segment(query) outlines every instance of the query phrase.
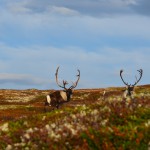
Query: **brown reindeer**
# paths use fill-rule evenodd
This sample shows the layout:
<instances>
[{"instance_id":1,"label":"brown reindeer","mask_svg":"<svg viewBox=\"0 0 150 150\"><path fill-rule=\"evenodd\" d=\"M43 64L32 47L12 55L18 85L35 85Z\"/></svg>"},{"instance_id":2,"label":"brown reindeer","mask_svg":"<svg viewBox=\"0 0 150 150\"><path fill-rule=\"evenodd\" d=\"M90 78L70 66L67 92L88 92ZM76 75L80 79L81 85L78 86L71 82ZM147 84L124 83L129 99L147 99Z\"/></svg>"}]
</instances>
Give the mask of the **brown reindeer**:
<instances>
[{"instance_id":1,"label":"brown reindeer","mask_svg":"<svg viewBox=\"0 0 150 150\"><path fill-rule=\"evenodd\" d=\"M143 71L142 69L138 70L136 71L138 71L140 76L138 80L136 76L136 80L134 84L129 84L126 82L124 80L122 76L123 70L120 70L120 76L123 82L126 86L126 89L123 95L123 98L126 99L127 97L131 97L129 98L133 99L133 95L134 89L137 84L141 79L143 72Z\"/></svg>"},{"instance_id":2,"label":"brown reindeer","mask_svg":"<svg viewBox=\"0 0 150 150\"><path fill-rule=\"evenodd\" d=\"M69 102L71 98L73 93L72 91L77 85L80 78L80 70L76 70L78 71L77 80L75 83L68 88L66 88L66 86L68 83L67 81L63 80L63 85L60 85L58 79L58 74L59 66L56 70L56 75L55 73L56 78L56 82L59 87L63 88L63 90L61 91L56 91L48 95L47 94L45 105L45 110L47 106L49 106L53 108L53 109L56 108L58 109L60 105L66 102Z\"/></svg>"}]
</instances>

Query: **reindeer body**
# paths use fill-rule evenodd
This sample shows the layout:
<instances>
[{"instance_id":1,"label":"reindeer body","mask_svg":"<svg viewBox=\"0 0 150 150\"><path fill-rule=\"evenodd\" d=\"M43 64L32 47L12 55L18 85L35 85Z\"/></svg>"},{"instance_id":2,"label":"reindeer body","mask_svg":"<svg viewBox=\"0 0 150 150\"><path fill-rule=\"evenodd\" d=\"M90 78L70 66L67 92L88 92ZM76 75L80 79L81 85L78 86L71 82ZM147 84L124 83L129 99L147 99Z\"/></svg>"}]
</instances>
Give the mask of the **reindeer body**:
<instances>
[{"instance_id":1,"label":"reindeer body","mask_svg":"<svg viewBox=\"0 0 150 150\"><path fill-rule=\"evenodd\" d=\"M47 106L59 108L60 105L66 102L70 101L70 99L72 96L72 91L67 92L65 91L56 91L46 96L46 99L45 106Z\"/></svg>"},{"instance_id":2,"label":"reindeer body","mask_svg":"<svg viewBox=\"0 0 150 150\"><path fill-rule=\"evenodd\" d=\"M134 86L130 85L128 85L127 84L126 89L123 94L123 98L127 99L125 98L129 97L131 99L135 98L134 97L133 94L134 96Z\"/></svg>"}]
</instances>

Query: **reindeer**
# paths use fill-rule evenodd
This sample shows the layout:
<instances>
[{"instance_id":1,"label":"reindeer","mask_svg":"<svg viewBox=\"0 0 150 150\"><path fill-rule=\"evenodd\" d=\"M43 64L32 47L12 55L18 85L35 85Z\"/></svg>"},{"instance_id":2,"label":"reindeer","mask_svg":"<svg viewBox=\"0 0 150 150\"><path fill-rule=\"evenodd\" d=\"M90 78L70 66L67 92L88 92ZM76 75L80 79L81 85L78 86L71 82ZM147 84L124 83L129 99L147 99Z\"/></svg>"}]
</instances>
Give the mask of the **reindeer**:
<instances>
[{"instance_id":1,"label":"reindeer","mask_svg":"<svg viewBox=\"0 0 150 150\"><path fill-rule=\"evenodd\" d=\"M126 89L123 95L123 98L126 99L127 97L131 97L130 98L132 101L134 97L133 96L134 89L136 84L137 86L137 84L141 79L143 72L143 71L141 68L140 70L136 70L138 71L140 76L138 80L136 76L135 75L136 79L136 82L133 84L129 84L126 82L124 80L122 76L123 70L120 70L120 76L123 82L126 86Z\"/></svg>"},{"instance_id":2,"label":"reindeer","mask_svg":"<svg viewBox=\"0 0 150 150\"><path fill-rule=\"evenodd\" d=\"M63 88L63 90L61 91L56 91L46 96L45 109L46 111L46 106L49 106L53 108L53 109L56 108L58 109L60 105L64 103L69 102L71 98L73 93L72 91L77 85L80 78L80 70L76 70L78 71L77 77L77 81L72 85L68 88L66 88L66 85L69 83L65 80L63 80L63 85L60 85L58 79L58 74L59 66L56 70L55 77L56 75L56 82L59 87Z\"/></svg>"}]
</instances>

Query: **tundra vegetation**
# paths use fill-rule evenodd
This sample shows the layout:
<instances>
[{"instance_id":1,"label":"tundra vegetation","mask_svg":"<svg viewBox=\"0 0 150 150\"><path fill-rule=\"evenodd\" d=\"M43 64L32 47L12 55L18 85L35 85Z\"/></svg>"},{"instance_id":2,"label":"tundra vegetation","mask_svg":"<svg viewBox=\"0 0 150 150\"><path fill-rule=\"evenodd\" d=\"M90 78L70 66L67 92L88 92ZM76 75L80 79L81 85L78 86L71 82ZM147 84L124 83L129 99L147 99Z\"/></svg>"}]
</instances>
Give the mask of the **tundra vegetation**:
<instances>
[{"instance_id":1,"label":"tundra vegetation","mask_svg":"<svg viewBox=\"0 0 150 150\"><path fill-rule=\"evenodd\" d=\"M133 106L131 100L122 101L122 92L126 89L121 87L111 87L103 89L83 89L75 90L72 98L70 102L63 105L58 109L52 111L44 112L44 106L45 96L54 90L38 90L34 89L26 90L0 90L0 150L18 150L22 149L29 150L55 150L59 149L64 150L68 149L83 150L122 150L134 150L132 149L141 150L150 150L150 85L144 85L135 87L135 96L136 102ZM105 90L105 99L102 97Z\"/></svg>"}]
</instances>

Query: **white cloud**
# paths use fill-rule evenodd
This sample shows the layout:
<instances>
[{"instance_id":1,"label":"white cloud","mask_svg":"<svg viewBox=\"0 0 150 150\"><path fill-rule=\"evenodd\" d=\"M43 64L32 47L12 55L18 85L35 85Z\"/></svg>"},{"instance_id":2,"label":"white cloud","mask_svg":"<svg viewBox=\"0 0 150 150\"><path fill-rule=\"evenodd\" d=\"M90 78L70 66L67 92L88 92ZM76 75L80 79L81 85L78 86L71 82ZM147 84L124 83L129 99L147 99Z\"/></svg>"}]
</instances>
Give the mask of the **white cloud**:
<instances>
[{"instance_id":1,"label":"white cloud","mask_svg":"<svg viewBox=\"0 0 150 150\"><path fill-rule=\"evenodd\" d=\"M48 8L48 12L52 12L54 14L63 15L70 16L79 15L77 11L64 7L51 6Z\"/></svg>"},{"instance_id":2,"label":"white cloud","mask_svg":"<svg viewBox=\"0 0 150 150\"><path fill-rule=\"evenodd\" d=\"M74 1L70 0L71 1L63 0L50 0L52 1L47 0L41 1L43 0L24 0L20 1L16 0L10 1L12 0L7 0L4 2L3 0L3 6L6 6L7 11L11 11L11 13L44 13L51 8L55 11L49 11L52 13L56 12L56 14L70 15L71 12L71 14L75 12L75 15L81 14L83 15L98 16L96 17L103 16L111 16L119 14L129 14L136 13L140 14L149 15L150 13L149 9L148 9L150 4L149 0L103 0L99 0L95 1L91 0L82 1L78 0Z\"/></svg>"},{"instance_id":3,"label":"white cloud","mask_svg":"<svg viewBox=\"0 0 150 150\"><path fill-rule=\"evenodd\" d=\"M1 73L0 76L0 81L1 83L6 82L16 82L14 83L19 82L25 84L39 84L44 83L39 79L35 78L29 75L21 74L13 74L5 73Z\"/></svg>"},{"instance_id":4,"label":"white cloud","mask_svg":"<svg viewBox=\"0 0 150 150\"><path fill-rule=\"evenodd\" d=\"M11 13L18 14L22 13L20 14L25 13L31 13L31 10L25 6L29 3L27 1L23 1L19 2L15 1L17 2L13 1L12 3L11 1L8 3L7 3L6 7L7 5L7 10L11 12Z\"/></svg>"},{"instance_id":5,"label":"white cloud","mask_svg":"<svg viewBox=\"0 0 150 150\"><path fill-rule=\"evenodd\" d=\"M6 73L0 73L0 85L1 83L0 87L2 88L6 87L7 88L12 88L10 87L14 88L19 87L20 89L23 88L35 88L33 87L39 88L41 89L45 87L46 88L48 81L49 80L46 80L32 76L32 75L23 74L19 74L18 72L18 74ZM14 87L11 86L15 85L14 86ZM51 83L53 83L52 81Z\"/></svg>"},{"instance_id":6,"label":"white cloud","mask_svg":"<svg viewBox=\"0 0 150 150\"><path fill-rule=\"evenodd\" d=\"M40 84L45 87L50 88L57 88L55 81L55 73L56 69L60 64L60 72L59 74L60 80L64 79L70 82L76 80L75 74L78 72L75 70L80 69L81 71L81 79L77 88L87 88L107 86L111 86L112 84L117 86L121 83L119 77L119 70L124 69L128 72L142 68L147 74L150 74L148 70L149 64L149 50L147 49L132 50L127 52L119 49L111 48L105 48L93 51L94 52L89 52L83 49L75 47L55 48L57 47L39 47L41 46L23 48L21 47L15 48L4 46L3 47L6 54L10 59L6 61L4 59L2 64L6 64L8 67L0 71L10 73L8 74L3 74L1 78L1 82L3 81L7 81L7 83L13 81L20 85L25 84L29 84L35 87L40 88ZM143 79L143 83L147 83L148 78ZM25 76L20 74L28 74L31 76ZM113 73L118 72L118 75ZM1 62L0 65L1 68Z\"/></svg>"},{"instance_id":7,"label":"white cloud","mask_svg":"<svg viewBox=\"0 0 150 150\"><path fill-rule=\"evenodd\" d=\"M135 15L121 15L114 17L109 18L107 17L98 18L78 15L79 16L73 16L71 15L76 14L76 12L64 7L59 7L53 6L51 7L50 8L51 12L56 12L60 14L70 14L70 17L60 16L53 13L52 14L48 11L44 13L29 14L27 13L23 14L19 13L15 15L11 13L4 11L1 12L0 25L0 30L1 34L0 37L5 37L6 27L8 27L13 30L8 34L14 34L20 36L18 35L25 37L29 39L32 38L43 38L43 36L48 35L53 38L59 36L59 37L67 35L73 37L78 36L75 40L82 38L89 38L89 40L91 36L96 36L100 37L107 36L115 36L115 37L119 36L128 37L126 36L150 39L150 30L148 30L150 25L150 20L146 17Z\"/></svg>"}]
</instances>

